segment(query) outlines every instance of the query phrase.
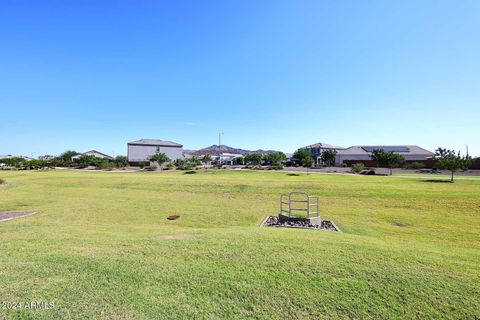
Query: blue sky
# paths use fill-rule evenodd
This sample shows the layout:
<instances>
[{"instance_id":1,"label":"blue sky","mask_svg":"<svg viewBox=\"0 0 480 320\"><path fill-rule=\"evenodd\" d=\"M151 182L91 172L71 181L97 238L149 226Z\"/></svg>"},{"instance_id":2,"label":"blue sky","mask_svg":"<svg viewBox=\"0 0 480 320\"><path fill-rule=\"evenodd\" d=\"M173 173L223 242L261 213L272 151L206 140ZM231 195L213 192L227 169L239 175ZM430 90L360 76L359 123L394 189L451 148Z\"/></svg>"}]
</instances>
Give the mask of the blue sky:
<instances>
[{"instance_id":1,"label":"blue sky","mask_svg":"<svg viewBox=\"0 0 480 320\"><path fill-rule=\"evenodd\" d=\"M224 132L223 141L227 145L249 149L266 148L291 152L304 145L321 142L344 146L356 145L417 144L432 150L439 146L464 150L467 143L471 154L480 155L480 1L105 1L6 1L0 3L0 154L56 154L68 149L83 151L94 149L115 155L126 154L126 142L143 138L155 138L177 141L192 150L217 143L219 130Z\"/></svg>"}]
</instances>

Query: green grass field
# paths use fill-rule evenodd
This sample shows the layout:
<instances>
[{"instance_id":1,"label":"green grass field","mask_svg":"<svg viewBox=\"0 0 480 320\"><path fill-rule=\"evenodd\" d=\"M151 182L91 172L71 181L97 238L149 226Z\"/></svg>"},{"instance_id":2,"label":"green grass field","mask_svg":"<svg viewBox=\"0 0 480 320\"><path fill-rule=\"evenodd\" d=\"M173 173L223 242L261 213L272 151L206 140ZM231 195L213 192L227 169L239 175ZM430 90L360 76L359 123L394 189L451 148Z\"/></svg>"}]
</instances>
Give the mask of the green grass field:
<instances>
[{"instance_id":1,"label":"green grass field","mask_svg":"<svg viewBox=\"0 0 480 320\"><path fill-rule=\"evenodd\" d=\"M0 223L0 302L54 301L54 307L47 310L12 310L0 309L0 318L13 319L115 319L192 318L224 319L231 318L284 319L292 318L337 319L480 319L480 181L457 180L454 184L426 182L421 179L317 174L294 176L285 173L239 172L201 172L189 175L178 172L152 173L122 173L67 171L29 172L21 171L0 173L9 185L0 186L0 212L35 210L36 215ZM278 213L279 193L303 190L320 196L322 217L333 220L344 232L266 228L256 226L264 216ZM181 214L178 221L166 221L166 215Z\"/></svg>"}]
</instances>

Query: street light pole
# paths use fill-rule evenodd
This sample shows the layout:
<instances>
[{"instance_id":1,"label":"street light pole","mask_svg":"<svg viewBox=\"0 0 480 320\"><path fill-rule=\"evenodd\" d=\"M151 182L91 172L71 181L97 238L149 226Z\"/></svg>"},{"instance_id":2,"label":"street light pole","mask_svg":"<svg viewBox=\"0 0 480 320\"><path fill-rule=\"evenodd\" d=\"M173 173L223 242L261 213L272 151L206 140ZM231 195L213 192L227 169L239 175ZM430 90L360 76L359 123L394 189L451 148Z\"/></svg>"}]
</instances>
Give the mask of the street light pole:
<instances>
[{"instance_id":1,"label":"street light pole","mask_svg":"<svg viewBox=\"0 0 480 320\"><path fill-rule=\"evenodd\" d=\"M218 144L219 152L219 166L221 169L222 165L222 161L221 148L221 135L225 133L221 132L219 132L219 146Z\"/></svg>"}]
</instances>

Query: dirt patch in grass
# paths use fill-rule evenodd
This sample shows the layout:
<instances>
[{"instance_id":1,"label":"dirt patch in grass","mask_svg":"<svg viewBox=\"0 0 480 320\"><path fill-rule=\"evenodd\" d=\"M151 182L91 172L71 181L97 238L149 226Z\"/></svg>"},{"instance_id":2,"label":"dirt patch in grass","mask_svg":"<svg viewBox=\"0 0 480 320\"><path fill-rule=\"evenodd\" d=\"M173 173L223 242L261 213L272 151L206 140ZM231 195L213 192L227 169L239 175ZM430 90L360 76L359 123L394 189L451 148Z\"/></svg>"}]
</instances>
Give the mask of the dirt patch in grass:
<instances>
[{"instance_id":1,"label":"dirt patch in grass","mask_svg":"<svg viewBox=\"0 0 480 320\"><path fill-rule=\"evenodd\" d=\"M184 234L180 233L178 234L174 234L157 236L152 239L156 240L192 240L197 239L197 237L191 234Z\"/></svg>"},{"instance_id":2,"label":"dirt patch in grass","mask_svg":"<svg viewBox=\"0 0 480 320\"><path fill-rule=\"evenodd\" d=\"M31 215L35 213L36 212L30 211L25 211L21 212L1 212L0 215L0 221L5 221L23 217Z\"/></svg>"},{"instance_id":3,"label":"dirt patch in grass","mask_svg":"<svg viewBox=\"0 0 480 320\"><path fill-rule=\"evenodd\" d=\"M392 224L393 225L399 227L407 227L411 225L399 222L393 221L395 222L391 222Z\"/></svg>"}]
</instances>

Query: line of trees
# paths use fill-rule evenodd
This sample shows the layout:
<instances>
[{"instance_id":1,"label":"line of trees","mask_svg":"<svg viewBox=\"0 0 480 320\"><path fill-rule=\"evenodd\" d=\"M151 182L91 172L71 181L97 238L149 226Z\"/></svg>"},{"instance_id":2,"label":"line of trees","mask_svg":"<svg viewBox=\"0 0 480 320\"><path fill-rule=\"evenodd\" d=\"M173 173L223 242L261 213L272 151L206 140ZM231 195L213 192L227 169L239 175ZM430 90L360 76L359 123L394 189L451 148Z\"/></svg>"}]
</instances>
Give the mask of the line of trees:
<instances>
[{"instance_id":1,"label":"line of trees","mask_svg":"<svg viewBox=\"0 0 480 320\"><path fill-rule=\"evenodd\" d=\"M255 153L249 154L244 157L240 157L235 160L236 164L243 165L243 164L256 166L260 166L263 164L268 165L270 169L275 170L279 170L283 168L283 163L288 159L283 152L270 152L272 153L265 154Z\"/></svg>"},{"instance_id":2,"label":"line of trees","mask_svg":"<svg viewBox=\"0 0 480 320\"><path fill-rule=\"evenodd\" d=\"M451 172L451 182L454 182L454 173L460 170L467 170L472 162L472 159L468 155L464 156L461 155L460 151L456 152L455 151L439 147L435 151L436 168L443 170L447 170ZM400 154L391 152L386 152L383 150L374 150L371 155L372 159L376 161L378 166L388 168L390 169L390 176L392 173L392 169L401 167L406 163L404 156Z\"/></svg>"},{"instance_id":3,"label":"line of trees","mask_svg":"<svg viewBox=\"0 0 480 320\"><path fill-rule=\"evenodd\" d=\"M84 168L92 166L102 169L121 168L128 166L127 156L117 156L112 160L104 158L100 158L89 155L83 155L75 159L71 159L79 154L77 151L69 150L56 157L49 160L26 159L21 157L16 157L0 159L0 164L3 164L3 167L13 168L21 170L41 169L59 167L69 167Z\"/></svg>"},{"instance_id":4,"label":"line of trees","mask_svg":"<svg viewBox=\"0 0 480 320\"><path fill-rule=\"evenodd\" d=\"M200 158L193 156L189 158L185 159L177 159L173 161L164 153L158 153L152 156L151 156L149 160L157 163L161 170L166 169L171 169L176 168L180 170L192 170L203 164L204 167L212 161L212 157L208 154Z\"/></svg>"}]
</instances>

